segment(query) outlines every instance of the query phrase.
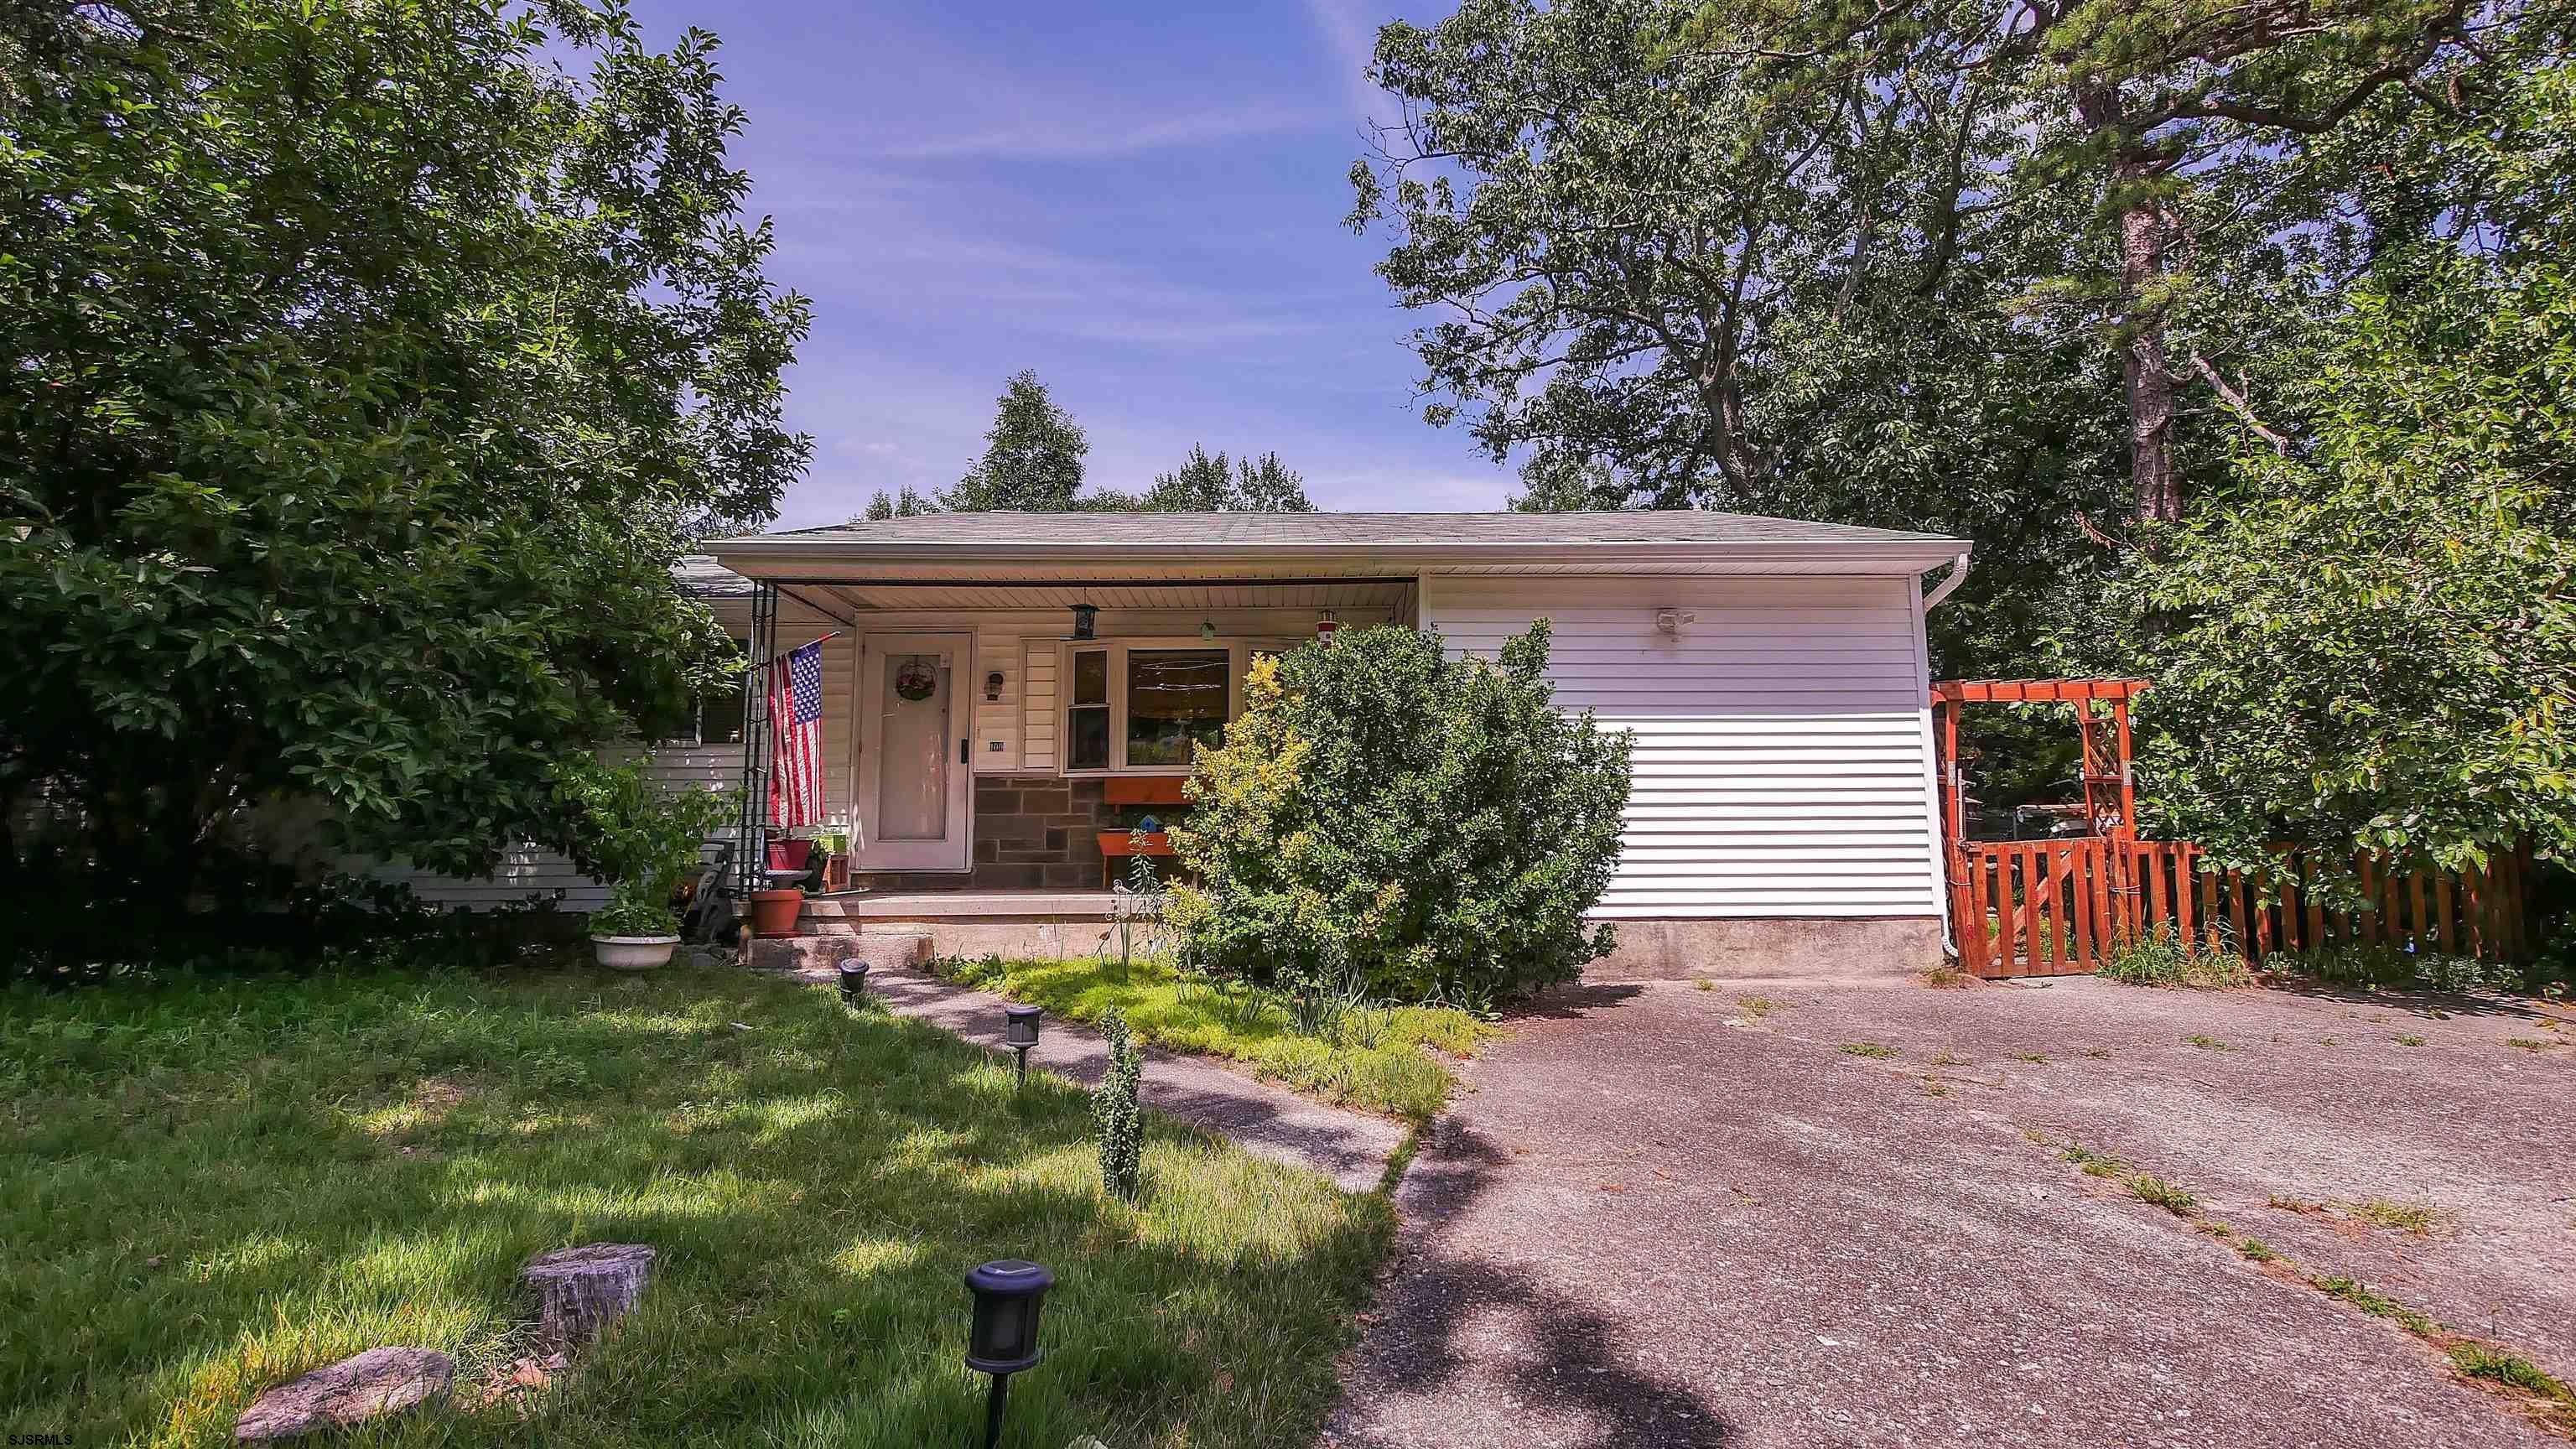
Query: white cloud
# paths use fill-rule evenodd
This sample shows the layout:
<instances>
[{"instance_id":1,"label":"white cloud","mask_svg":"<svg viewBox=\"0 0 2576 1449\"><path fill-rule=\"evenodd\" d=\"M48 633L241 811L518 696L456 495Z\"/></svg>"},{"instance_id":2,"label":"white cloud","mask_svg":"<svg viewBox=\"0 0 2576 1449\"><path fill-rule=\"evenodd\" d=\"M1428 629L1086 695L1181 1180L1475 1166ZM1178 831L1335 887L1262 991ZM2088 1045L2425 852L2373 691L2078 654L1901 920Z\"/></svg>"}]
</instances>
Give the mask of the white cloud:
<instances>
[{"instance_id":1,"label":"white cloud","mask_svg":"<svg viewBox=\"0 0 2576 1449\"><path fill-rule=\"evenodd\" d=\"M1330 115L1313 109L1282 107L1199 113L1137 123L1106 123L1077 109L1041 122L892 143L877 153L895 162L982 159L1026 161L1085 161L1118 159L1169 149L1203 146L1251 137L1307 132L1330 123Z\"/></svg>"}]
</instances>

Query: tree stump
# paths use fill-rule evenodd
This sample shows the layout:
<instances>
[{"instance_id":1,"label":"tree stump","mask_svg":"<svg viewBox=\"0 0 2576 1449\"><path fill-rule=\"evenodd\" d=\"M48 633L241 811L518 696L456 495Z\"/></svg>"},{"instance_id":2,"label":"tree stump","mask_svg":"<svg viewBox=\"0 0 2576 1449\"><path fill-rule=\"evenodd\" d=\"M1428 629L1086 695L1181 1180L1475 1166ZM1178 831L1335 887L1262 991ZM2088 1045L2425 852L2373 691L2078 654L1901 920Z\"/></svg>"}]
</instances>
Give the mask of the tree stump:
<instances>
[{"instance_id":1,"label":"tree stump","mask_svg":"<svg viewBox=\"0 0 2576 1449\"><path fill-rule=\"evenodd\" d=\"M657 1250L649 1245L597 1243L539 1255L522 1268L519 1278L536 1292L540 1309L539 1334L547 1344L563 1351L592 1341L612 1322L637 1306L650 1277Z\"/></svg>"}]
</instances>

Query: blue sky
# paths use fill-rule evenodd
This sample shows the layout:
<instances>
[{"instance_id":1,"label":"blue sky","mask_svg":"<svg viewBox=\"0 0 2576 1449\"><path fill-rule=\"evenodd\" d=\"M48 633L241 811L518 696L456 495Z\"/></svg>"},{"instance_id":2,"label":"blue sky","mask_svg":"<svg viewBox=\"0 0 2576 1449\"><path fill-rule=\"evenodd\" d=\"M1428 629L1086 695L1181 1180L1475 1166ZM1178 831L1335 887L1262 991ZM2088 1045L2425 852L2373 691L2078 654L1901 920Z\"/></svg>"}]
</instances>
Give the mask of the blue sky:
<instances>
[{"instance_id":1,"label":"blue sky","mask_svg":"<svg viewBox=\"0 0 2576 1449\"><path fill-rule=\"evenodd\" d=\"M1193 443L1238 454L1276 449L1325 509L1498 508L1515 482L1457 431L1423 424L1411 395L1415 364L1403 340L1414 322L1369 269L1385 242L1341 227L1365 123L1394 109L1361 75L1377 23L1397 15L1396 0L1277 0L1256 4L839 4L826 0L637 0L652 39L665 45L692 22L718 33L727 93L751 118L737 154L756 181L752 209L776 217L772 278L813 298L816 325L791 377L790 423L816 437L814 468L787 496L781 527L839 521L879 488L947 486L974 457L1006 376L1032 366L1090 434L1089 481L1130 489L1175 466Z\"/></svg>"}]
</instances>

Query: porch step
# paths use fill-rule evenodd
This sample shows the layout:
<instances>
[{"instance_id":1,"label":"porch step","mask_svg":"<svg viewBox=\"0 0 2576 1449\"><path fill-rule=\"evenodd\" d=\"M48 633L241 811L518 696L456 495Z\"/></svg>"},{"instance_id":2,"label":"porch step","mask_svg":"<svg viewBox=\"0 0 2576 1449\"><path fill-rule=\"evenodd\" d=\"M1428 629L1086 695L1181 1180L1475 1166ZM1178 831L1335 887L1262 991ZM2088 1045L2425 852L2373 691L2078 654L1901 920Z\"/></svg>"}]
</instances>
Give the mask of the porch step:
<instances>
[{"instance_id":1,"label":"porch step","mask_svg":"<svg viewBox=\"0 0 2576 1449\"><path fill-rule=\"evenodd\" d=\"M755 939L751 944L746 964L753 969L774 971L819 979L832 979L843 961L865 960L872 969L882 966L917 967L932 956L932 937L927 931L871 926L862 933L852 924L843 929L788 938Z\"/></svg>"}]
</instances>

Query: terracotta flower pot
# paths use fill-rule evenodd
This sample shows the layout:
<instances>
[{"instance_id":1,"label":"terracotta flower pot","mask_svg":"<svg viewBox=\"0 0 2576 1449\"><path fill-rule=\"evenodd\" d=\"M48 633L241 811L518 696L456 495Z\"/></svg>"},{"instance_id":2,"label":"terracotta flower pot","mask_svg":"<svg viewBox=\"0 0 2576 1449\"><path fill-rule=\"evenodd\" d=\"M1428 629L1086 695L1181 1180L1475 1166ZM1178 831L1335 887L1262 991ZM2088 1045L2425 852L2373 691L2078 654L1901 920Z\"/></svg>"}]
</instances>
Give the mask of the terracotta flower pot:
<instances>
[{"instance_id":1,"label":"terracotta flower pot","mask_svg":"<svg viewBox=\"0 0 2576 1449\"><path fill-rule=\"evenodd\" d=\"M797 888L755 890L751 896L751 912L755 935L762 938L782 938L795 936L804 893Z\"/></svg>"}]
</instances>

